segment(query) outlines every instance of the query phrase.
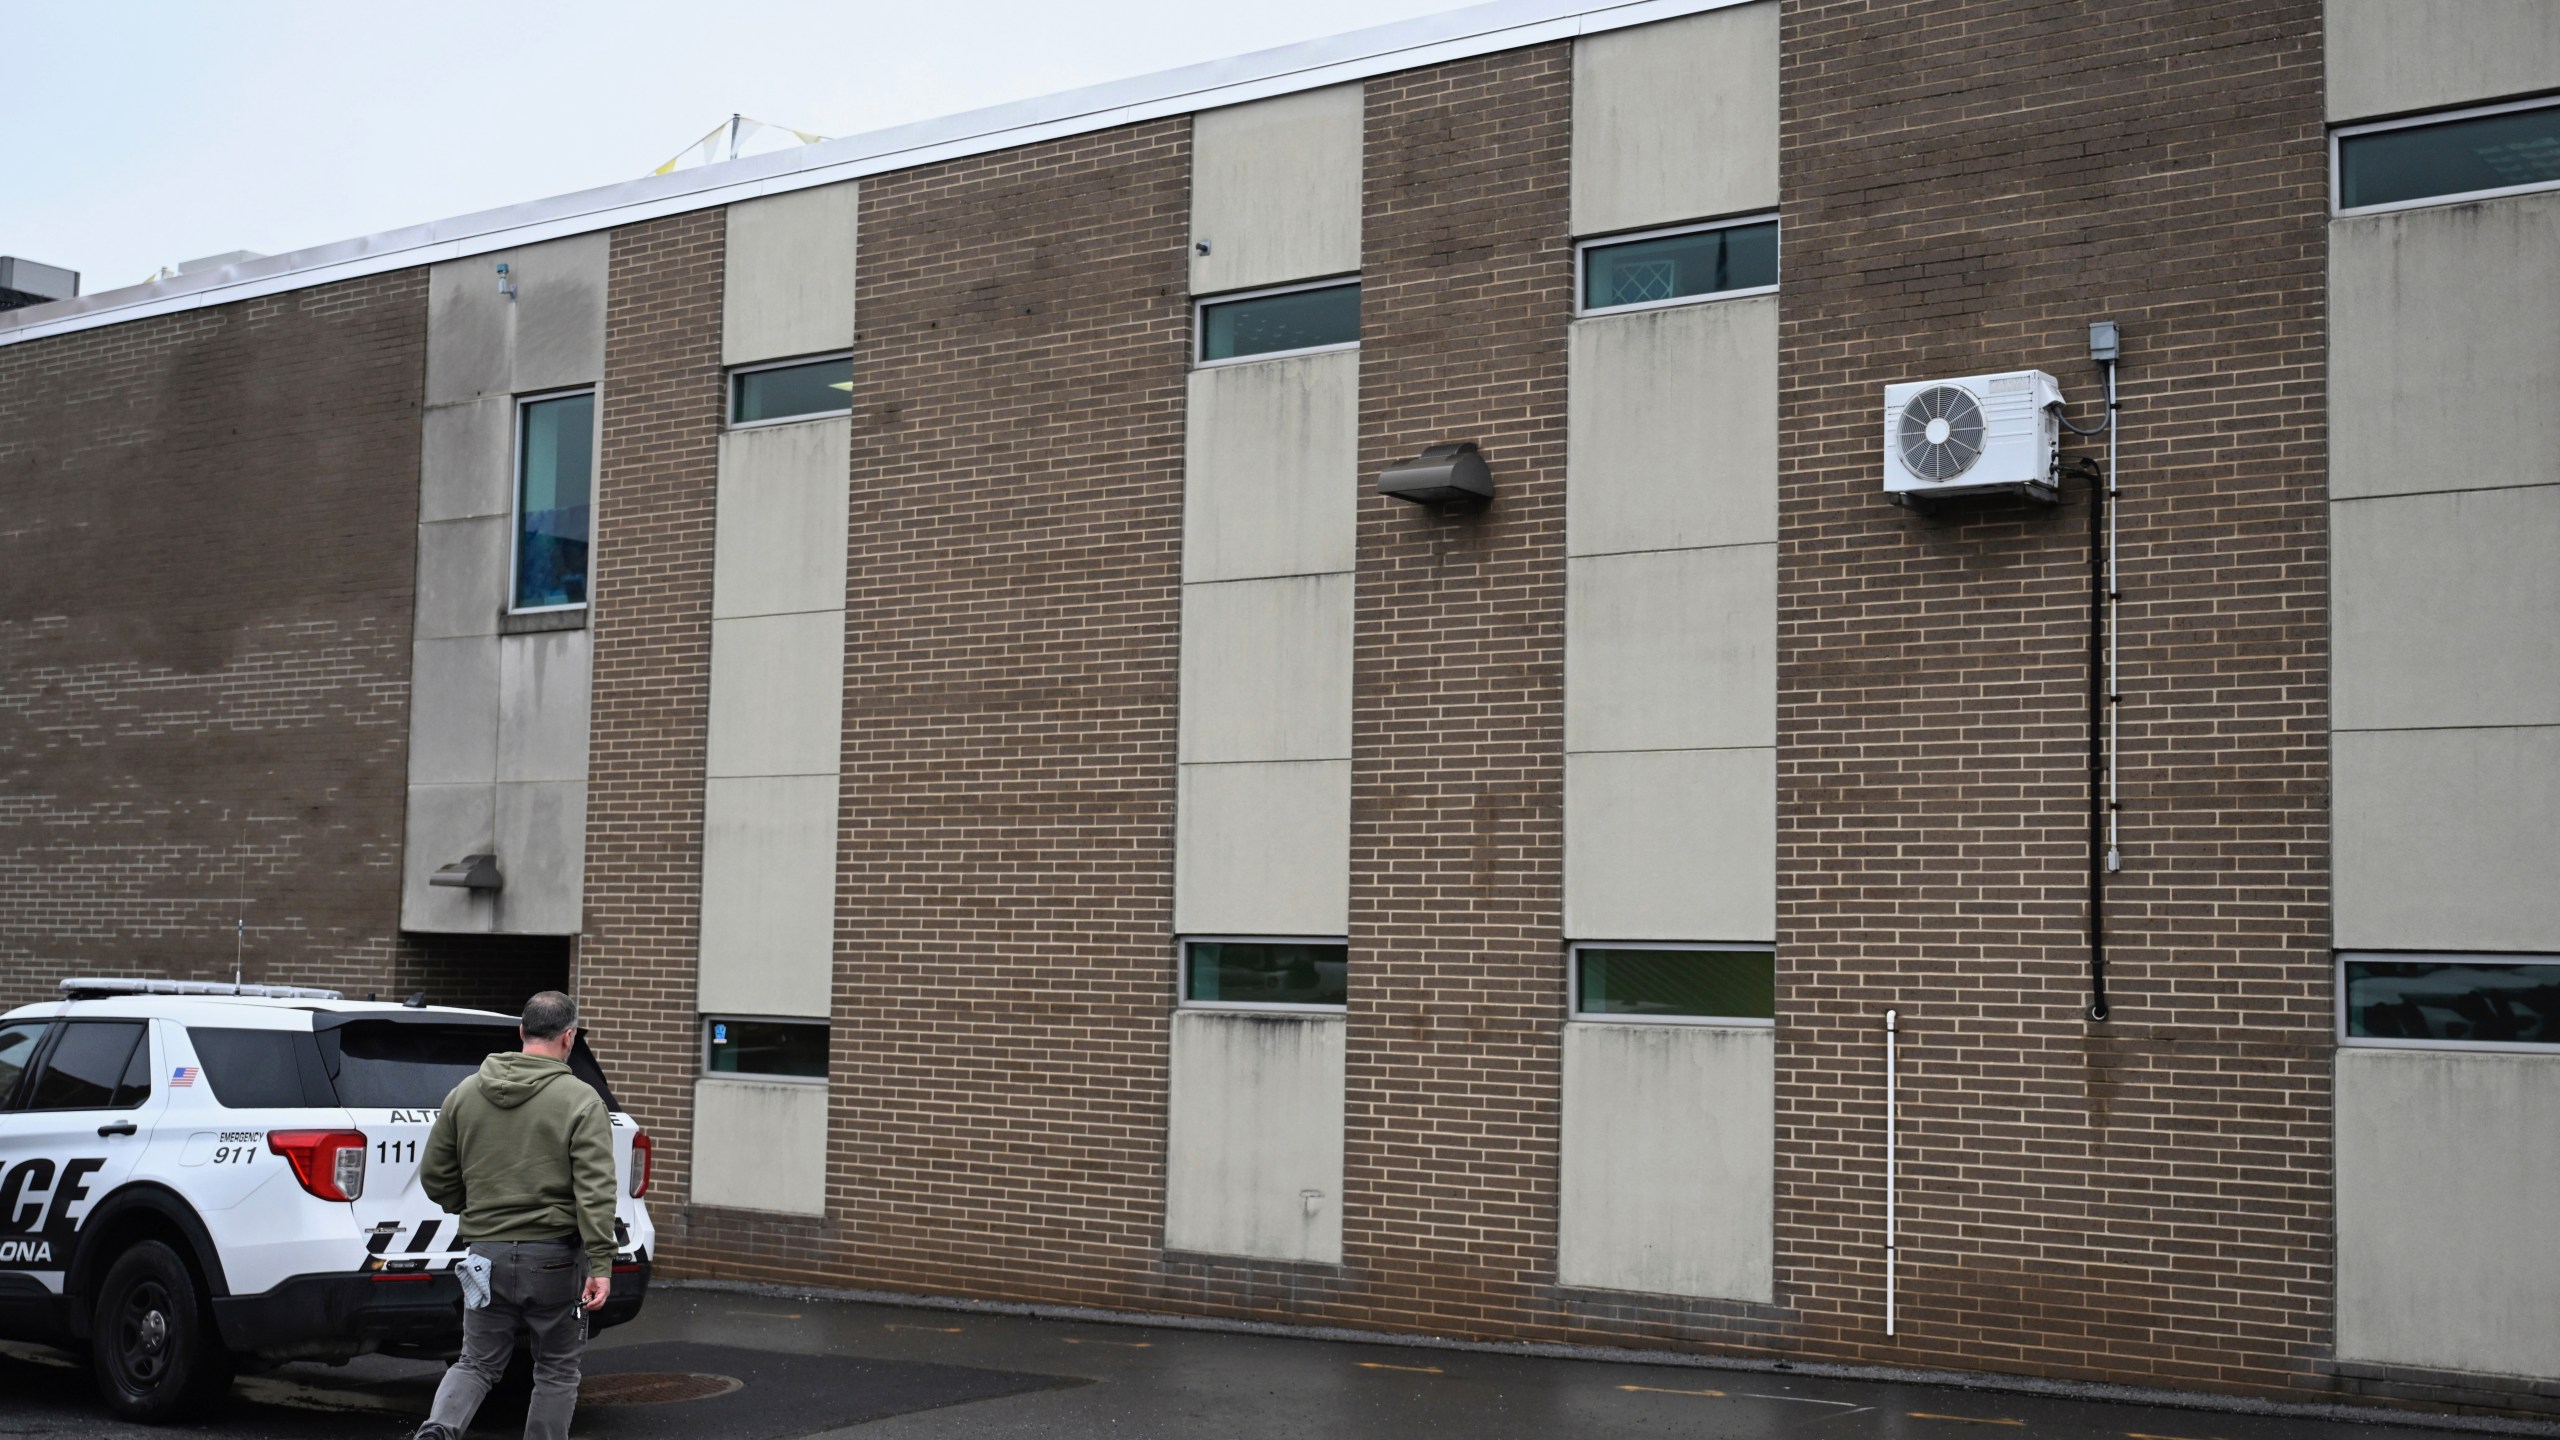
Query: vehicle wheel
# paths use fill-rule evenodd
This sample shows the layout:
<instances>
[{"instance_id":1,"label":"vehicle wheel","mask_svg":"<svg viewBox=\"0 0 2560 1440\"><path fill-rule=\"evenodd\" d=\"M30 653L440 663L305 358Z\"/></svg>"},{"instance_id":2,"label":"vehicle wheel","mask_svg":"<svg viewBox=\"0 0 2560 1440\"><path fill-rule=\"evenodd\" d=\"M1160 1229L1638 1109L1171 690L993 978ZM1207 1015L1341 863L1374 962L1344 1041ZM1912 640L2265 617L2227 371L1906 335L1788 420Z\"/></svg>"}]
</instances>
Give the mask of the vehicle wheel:
<instances>
[{"instance_id":1,"label":"vehicle wheel","mask_svg":"<svg viewBox=\"0 0 2560 1440\"><path fill-rule=\"evenodd\" d=\"M220 1393L230 1380L229 1356L211 1330L205 1301L188 1266L167 1244L144 1240L129 1248L111 1265L100 1288L91 1337L93 1370L104 1400L119 1416L144 1423L164 1423L182 1418Z\"/></svg>"}]
</instances>

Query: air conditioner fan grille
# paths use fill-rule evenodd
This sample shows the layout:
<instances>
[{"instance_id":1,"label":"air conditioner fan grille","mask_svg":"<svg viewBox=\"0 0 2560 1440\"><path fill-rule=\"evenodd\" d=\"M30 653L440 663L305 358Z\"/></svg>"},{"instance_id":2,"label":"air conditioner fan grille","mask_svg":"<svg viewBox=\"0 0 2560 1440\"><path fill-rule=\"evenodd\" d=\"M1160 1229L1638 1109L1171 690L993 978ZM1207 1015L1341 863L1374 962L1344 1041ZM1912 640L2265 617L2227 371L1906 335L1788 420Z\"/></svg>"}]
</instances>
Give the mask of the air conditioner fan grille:
<instances>
[{"instance_id":1,"label":"air conditioner fan grille","mask_svg":"<svg viewBox=\"0 0 2560 1440\"><path fill-rule=\"evenodd\" d=\"M1969 391L1954 385L1935 385L1907 401L1898 420L1897 439L1904 466L1914 476L1927 481L1945 481L1964 474L1983 453L1986 426L1981 409Z\"/></svg>"}]
</instances>

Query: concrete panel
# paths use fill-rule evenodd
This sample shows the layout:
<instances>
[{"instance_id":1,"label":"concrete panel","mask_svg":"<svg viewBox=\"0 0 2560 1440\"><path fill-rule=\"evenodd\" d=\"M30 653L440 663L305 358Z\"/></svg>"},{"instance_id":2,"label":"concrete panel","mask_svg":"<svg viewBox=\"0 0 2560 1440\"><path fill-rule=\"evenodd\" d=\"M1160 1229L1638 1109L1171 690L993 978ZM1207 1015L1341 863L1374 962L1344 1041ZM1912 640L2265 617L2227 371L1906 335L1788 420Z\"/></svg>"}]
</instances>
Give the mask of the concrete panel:
<instances>
[{"instance_id":1,"label":"concrete panel","mask_svg":"<svg viewBox=\"0 0 2560 1440\"><path fill-rule=\"evenodd\" d=\"M1777 296L1771 295L1588 318L1570 325L1567 551L1580 555L1776 541L1777 535Z\"/></svg>"},{"instance_id":2,"label":"concrete panel","mask_svg":"<svg viewBox=\"0 0 2560 1440\"><path fill-rule=\"evenodd\" d=\"M2341 1049L2336 1056L2337 1202L2337 1352L2340 1359L2560 1380L2560 1248L2550 1244L2552 1206L2560 1191L2560 1148L2546 1143L2560 1106L2560 1056Z\"/></svg>"},{"instance_id":3,"label":"concrete panel","mask_svg":"<svg viewBox=\"0 0 2560 1440\"><path fill-rule=\"evenodd\" d=\"M429 522L491 516L506 518L512 513L514 403L510 397L492 396L480 400L428 408L423 412L420 519Z\"/></svg>"},{"instance_id":4,"label":"concrete panel","mask_svg":"<svg viewBox=\"0 0 2560 1440\"><path fill-rule=\"evenodd\" d=\"M1571 751L1767 747L1776 745L1776 548L1775 544L1573 558L1567 563L1566 746Z\"/></svg>"},{"instance_id":5,"label":"concrete panel","mask_svg":"<svg viewBox=\"0 0 2560 1440\"><path fill-rule=\"evenodd\" d=\"M700 930L699 1006L705 1011L822 1017L829 1015L832 979L838 794L836 778L829 775L711 780L707 783Z\"/></svg>"},{"instance_id":6,"label":"concrete panel","mask_svg":"<svg viewBox=\"0 0 2560 1440\"><path fill-rule=\"evenodd\" d=\"M1773 1298L1774 1030L1764 1029L1575 1022L1564 1029L1558 1252L1558 1282L1569 1286L1769 1303Z\"/></svg>"},{"instance_id":7,"label":"concrete panel","mask_svg":"<svg viewBox=\"0 0 2560 1440\"><path fill-rule=\"evenodd\" d=\"M1572 229L1579 236L1776 207L1778 200L1778 4L1758 3L1581 38L1574 43Z\"/></svg>"},{"instance_id":8,"label":"concrete panel","mask_svg":"<svg viewBox=\"0 0 2560 1440\"><path fill-rule=\"evenodd\" d=\"M591 664L590 631L582 629L502 637L498 642L500 657L497 778L502 781L582 781L587 779Z\"/></svg>"},{"instance_id":9,"label":"concrete panel","mask_svg":"<svg viewBox=\"0 0 2560 1440\"><path fill-rule=\"evenodd\" d=\"M458 889L430 886L428 880L435 870L471 854L497 852L494 787L485 781L471 784L413 784L409 787L404 836L401 929L429 933L487 933L497 921L495 898Z\"/></svg>"},{"instance_id":10,"label":"concrete panel","mask_svg":"<svg viewBox=\"0 0 2560 1440\"><path fill-rule=\"evenodd\" d=\"M1342 1018L1185 1011L1174 1014L1171 1037L1165 1244L1167 1250L1325 1264L1341 1263L1346 1025Z\"/></svg>"},{"instance_id":11,"label":"concrete panel","mask_svg":"<svg viewBox=\"0 0 2560 1440\"><path fill-rule=\"evenodd\" d=\"M827 1088L824 1084L704 1077L695 1083L691 1202L697 1205L822 1217L826 1210Z\"/></svg>"},{"instance_id":12,"label":"concrete panel","mask_svg":"<svg viewBox=\"0 0 2560 1440\"><path fill-rule=\"evenodd\" d=\"M2339 729L2560 725L2560 555L2560 484L2541 487L2357 500L2333 505L2334 726Z\"/></svg>"},{"instance_id":13,"label":"concrete panel","mask_svg":"<svg viewBox=\"0 0 2560 1440\"><path fill-rule=\"evenodd\" d=\"M723 433L720 439L713 614L721 617L844 609L848 524L850 418L835 418Z\"/></svg>"},{"instance_id":14,"label":"concrete panel","mask_svg":"<svg viewBox=\"0 0 2560 1440\"><path fill-rule=\"evenodd\" d=\"M573 935L580 931L583 912L583 853L587 789L584 781L505 783L495 786L496 855L505 884L496 901L494 931L510 934Z\"/></svg>"},{"instance_id":15,"label":"concrete panel","mask_svg":"<svg viewBox=\"0 0 2560 1440\"><path fill-rule=\"evenodd\" d=\"M1341 935L1348 930L1350 767L1348 761L1255 764L1186 765L1179 767L1174 927L1183 934Z\"/></svg>"},{"instance_id":16,"label":"concrete panel","mask_svg":"<svg viewBox=\"0 0 2560 1440\"><path fill-rule=\"evenodd\" d=\"M855 284L859 186L850 182L735 203L728 207L723 349L726 363L735 364L850 348L855 333Z\"/></svg>"},{"instance_id":17,"label":"concrete panel","mask_svg":"<svg viewBox=\"0 0 2560 1440\"><path fill-rule=\"evenodd\" d=\"M1576 939L1763 941L1774 939L1775 845L1775 776L1774 749L1569 754L1566 758L1565 934Z\"/></svg>"},{"instance_id":18,"label":"concrete panel","mask_svg":"<svg viewBox=\"0 0 2560 1440\"><path fill-rule=\"evenodd\" d=\"M409 778L412 784L488 782L495 777L500 683L500 651L494 637L414 641L409 749Z\"/></svg>"},{"instance_id":19,"label":"concrete panel","mask_svg":"<svg viewBox=\"0 0 2560 1440\"><path fill-rule=\"evenodd\" d=\"M415 634L420 640L466 636L495 636L508 597L510 519L504 515L421 524L418 528Z\"/></svg>"},{"instance_id":20,"label":"concrete panel","mask_svg":"<svg viewBox=\"0 0 2560 1440\"><path fill-rule=\"evenodd\" d=\"M597 231L523 248L509 257L518 281L515 329L514 390L523 393L600 382L603 374L606 298L611 232Z\"/></svg>"},{"instance_id":21,"label":"concrete panel","mask_svg":"<svg viewBox=\"0 0 2560 1440\"><path fill-rule=\"evenodd\" d=\"M1205 294L1353 272L1360 269L1364 116L1364 88L1354 83L1202 112L1193 119L1191 293ZM1209 255L1196 253L1200 241L1210 242Z\"/></svg>"},{"instance_id":22,"label":"concrete panel","mask_svg":"<svg viewBox=\"0 0 2560 1440\"><path fill-rule=\"evenodd\" d=\"M2560 826L2560 727L2505 729L2341 732L2332 741L2336 857L2333 910L2336 945L2341 948L2560 952L2560 885L2553 885L2551 837Z\"/></svg>"},{"instance_id":23,"label":"concrete panel","mask_svg":"<svg viewBox=\"0 0 2560 1440\"><path fill-rule=\"evenodd\" d=\"M2331 494L2334 498L2553 483L2560 474L2560 406L2551 402L2560 380L2560 192L2338 220L2330 226L2331 329L2330 358Z\"/></svg>"},{"instance_id":24,"label":"concrete panel","mask_svg":"<svg viewBox=\"0 0 2560 1440\"><path fill-rule=\"evenodd\" d=\"M1359 353L1334 352L1194 371L1189 377L1184 510L1184 579L1196 582L1349 571L1353 568L1356 532Z\"/></svg>"},{"instance_id":25,"label":"concrete panel","mask_svg":"<svg viewBox=\"0 0 2560 1440\"><path fill-rule=\"evenodd\" d=\"M836 775L840 765L843 690L844 620L840 610L788 615L743 617L714 621L708 743L709 776Z\"/></svg>"},{"instance_id":26,"label":"concrete panel","mask_svg":"<svg viewBox=\"0 0 2560 1440\"><path fill-rule=\"evenodd\" d=\"M425 397L428 405L592 383L601 380L609 233L597 232L502 252L449 261L431 267ZM518 291L512 300L500 293L495 265L508 263Z\"/></svg>"},{"instance_id":27,"label":"concrete panel","mask_svg":"<svg viewBox=\"0 0 2560 1440\"><path fill-rule=\"evenodd\" d=\"M1182 600L1180 758L1187 763L1348 758L1350 754L1352 575L1331 574L1186 586Z\"/></svg>"},{"instance_id":28,"label":"concrete panel","mask_svg":"<svg viewBox=\"0 0 2560 1440\"><path fill-rule=\"evenodd\" d=\"M2545 0L2327 0L2326 51L2329 119L2343 121L2518 95L2560 87L2560 8Z\"/></svg>"}]
</instances>

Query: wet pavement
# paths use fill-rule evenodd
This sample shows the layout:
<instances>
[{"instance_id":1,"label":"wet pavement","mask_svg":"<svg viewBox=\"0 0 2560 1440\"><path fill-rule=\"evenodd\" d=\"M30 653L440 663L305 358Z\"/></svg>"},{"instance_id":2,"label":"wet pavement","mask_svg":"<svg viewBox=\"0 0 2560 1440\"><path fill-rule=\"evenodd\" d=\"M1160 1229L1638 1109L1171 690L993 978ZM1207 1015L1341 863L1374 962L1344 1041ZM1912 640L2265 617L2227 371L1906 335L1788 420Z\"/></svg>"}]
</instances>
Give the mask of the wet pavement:
<instances>
[{"instance_id":1,"label":"wet pavement","mask_svg":"<svg viewBox=\"0 0 2560 1440\"><path fill-rule=\"evenodd\" d=\"M2416 1440L2448 1432L2405 1424L2243 1414L1780 1373L1659 1366L907 1308L713 1290L659 1288L638 1321L597 1338L576 1434L598 1440L685 1435L761 1440L814 1435L879 1440L1085 1440L1422 1440L1553 1440L1557 1437L1730 1437L1796 1440ZM114 1422L92 1396L86 1372L52 1356L12 1346L0 1352L0 1436L218 1436L398 1440L423 1416L441 1366L371 1358L341 1367L293 1365L240 1381L223 1413L203 1424L154 1430ZM474 1435L513 1435L520 1415L493 1399Z\"/></svg>"}]
</instances>

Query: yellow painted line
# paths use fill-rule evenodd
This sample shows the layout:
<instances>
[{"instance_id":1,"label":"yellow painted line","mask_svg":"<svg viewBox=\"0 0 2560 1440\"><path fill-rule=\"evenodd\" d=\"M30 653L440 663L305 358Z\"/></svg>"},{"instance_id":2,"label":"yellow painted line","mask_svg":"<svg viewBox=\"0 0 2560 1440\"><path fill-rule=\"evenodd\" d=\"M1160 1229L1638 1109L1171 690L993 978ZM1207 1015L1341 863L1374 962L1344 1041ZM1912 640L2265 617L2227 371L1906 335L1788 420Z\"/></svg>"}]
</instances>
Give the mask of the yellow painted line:
<instances>
[{"instance_id":1,"label":"yellow painted line","mask_svg":"<svg viewBox=\"0 0 2560 1440\"><path fill-rule=\"evenodd\" d=\"M1358 1362L1361 1368L1409 1373L1436 1374L1444 1373L1440 1367L1412 1367L1376 1362Z\"/></svg>"},{"instance_id":2,"label":"yellow painted line","mask_svg":"<svg viewBox=\"0 0 2560 1440\"><path fill-rule=\"evenodd\" d=\"M1121 1348L1143 1349L1151 1347L1152 1342L1124 1342L1094 1339L1084 1339L1065 1336L1065 1343L1073 1345L1093 1344Z\"/></svg>"},{"instance_id":3,"label":"yellow painted line","mask_svg":"<svg viewBox=\"0 0 2560 1440\"><path fill-rule=\"evenodd\" d=\"M1907 1412L1910 1418L1978 1424L2024 1427L2025 1422L2017 1419L1973 1417L1925 1412Z\"/></svg>"},{"instance_id":4,"label":"yellow painted line","mask_svg":"<svg viewBox=\"0 0 2560 1440\"><path fill-rule=\"evenodd\" d=\"M963 1327L935 1327L898 1323L889 1323L884 1325L884 1329L914 1331L943 1334L956 1334L963 1333Z\"/></svg>"},{"instance_id":5,"label":"yellow painted line","mask_svg":"<svg viewBox=\"0 0 2560 1440\"><path fill-rule=\"evenodd\" d=\"M1727 1392L1713 1389L1676 1389L1628 1384L1617 1387L1626 1392L1656 1393L1723 1398Z\"/></svg>"}]
</instances>

